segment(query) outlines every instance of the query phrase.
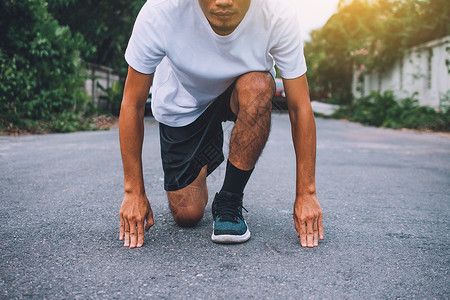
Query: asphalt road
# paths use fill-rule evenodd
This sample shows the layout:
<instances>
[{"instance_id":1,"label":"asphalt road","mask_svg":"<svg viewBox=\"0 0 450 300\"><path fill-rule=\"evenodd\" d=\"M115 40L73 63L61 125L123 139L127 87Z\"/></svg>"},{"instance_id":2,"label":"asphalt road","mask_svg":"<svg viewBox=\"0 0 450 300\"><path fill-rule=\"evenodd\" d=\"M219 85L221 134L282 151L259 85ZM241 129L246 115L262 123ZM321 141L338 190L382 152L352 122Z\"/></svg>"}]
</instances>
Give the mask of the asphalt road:
<instances>
[{"instance_id":1,"label":"asphalt road","mask_svg":"<svg viewBox=\"0 0 450 300\"><path fill-rule=\"evenodd\" d=\"M157 123L146 118L144 156L146 188L151 201L156 223L145 237L144 248L131 250L123 247L118 238L118 213L122 198L123 178L118 139L118 130L16 137L0 137L0 231L1 237L0 298L73 299L99 298L200 299L260 299L383 298L431 298L446 299L450 297L449 263L450 253L450 138L448 134L424 133L378 129L342 121L318 119L317 190L324 213L325 240L315 249L301 249L292 221L292 209L295 192L294 154L290 138L290 127L287 115L274 114L271 136L245 192L246 219L252 233L251 241L240 245L217 245L210 241L212 222L209 203L204 218L196 228L179 229L172 220L163 188ZM221 185L225 169L223 165L208 178L210 199ZM232 124L224 123L225 130L228 134Z\"/></svg>"}]
</instances>

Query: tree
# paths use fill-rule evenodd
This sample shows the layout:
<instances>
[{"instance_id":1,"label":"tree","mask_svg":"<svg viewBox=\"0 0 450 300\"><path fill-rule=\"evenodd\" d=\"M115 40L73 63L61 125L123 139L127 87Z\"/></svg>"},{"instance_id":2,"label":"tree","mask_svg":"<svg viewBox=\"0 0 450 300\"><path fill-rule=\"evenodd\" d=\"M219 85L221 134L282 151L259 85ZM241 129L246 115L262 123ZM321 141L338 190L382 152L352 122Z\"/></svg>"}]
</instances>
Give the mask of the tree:
<instances>
[{"instance_id":1,"label":"tree","mask_svg":"<svg viewBox=\"0 0 450 300\"><path fill-rule=\"evenodd\" d=\"M131 33L136 16L139 10L145 2L144 0L54 0L49 2L49 10L53 15L61 24L69 26L73 32L78 32L82 34L87 42L97 50L83 57L86 61L102 65L108 66L125 73L127 65L123 57L126 46Z\"/></svg>"},{"instance_id":2,"label":"tree","mask_svg":"<svg viewBox=\"0 0 450 300\"><path fill-rule=\"evenodd\" d=\"M374 1L362 0L345 1L341 0L336 14L334 14L322 28L312 32L310 41L305 44L305 54L307 58L309 73L308 74L312 92L318 94L322 97L326 96L331 97L334 102L345 103L351 102L351 86L354 67L369 71L383 71L390 67L408 48L421 43L445 36L450 34L450 2L446 0L383 0Z\"/></svg>"},{"instance_id":3,"label":"tree","mask_svg":"<svg viewBox=\"0 0 450 300\"><path fill-rule=\"evenodd\" d=\"M309 77L312 91L322 90L327 94L331 93L338 97L337 102L344 102L351 99L351 83L354 64L363 57L353 54L354 50L368 48L373 44L371 37L371 32L376 31L378 24L376 16L367 1L355 0L349 4L341 7L338 12L332 16L322 28L312 32L312 41L305 43L305 53L307 57L309 71L310 71ZM367 20L373 20L368 23Z\"/></svg>"},{"instance_id":4,"label":"tree","mask_svg":"<svg viewBox=\"0 0 450 300\"><path fill-rule=\"evenodd\" d=\"M61 26L47 11L47 3L43 0L2 0L0 6L0 126L4 128L21 128L29 129L37 126L42 121L47 122L49 130L64 131L73 130L72 125L77 121L87 99L83 86L84 81L83 66L79 56L89 49L80 34L72 34L69 28Z\"/></svg>"},{"instance_id":5,"label":"tree","mask_svg":"<svg viewBox=\"0 0 450 300\"><path fill-rule=\"evenodd\" d=\"M379 35L379 46L376 52L373 53L373 58L368 66L370 70L383 71L390 67L393 63L401 57L406 50L416 45L429 41L443 37L450 34L450 2L445 0L429 0L425 1L413 0L407 0L405 1L393 1L391 4L389 17L384 21L382 30Z\"/></svg>"}]
</instances>

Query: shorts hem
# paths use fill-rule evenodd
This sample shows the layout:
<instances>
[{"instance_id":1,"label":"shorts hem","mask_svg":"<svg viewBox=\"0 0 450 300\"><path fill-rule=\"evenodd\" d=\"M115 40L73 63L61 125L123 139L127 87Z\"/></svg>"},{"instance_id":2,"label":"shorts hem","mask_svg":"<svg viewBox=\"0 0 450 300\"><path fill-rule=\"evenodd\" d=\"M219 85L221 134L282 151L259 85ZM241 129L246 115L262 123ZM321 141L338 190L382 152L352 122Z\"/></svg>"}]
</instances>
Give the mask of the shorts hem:
<instances>
[{"instance_id":1,"label":"shorts hem","mask_svg":"<svg viewBox=\"0 0 450 300\"><path fill-rule=\"evenodd\" d=\"M201 170L205 165L204 165L199 169L195 169L195 173L192 173L192 175L196 175L191 177L191 179L180 185L178 184L164 184L164 190L167 192L180 190L190 185L198 176ZM208 164L206 165L207 167L207 176L208 176L218 168L222 163L225 159L224 155L223 154L218 160L212 161Z\"/></svg>"}]
</instances>

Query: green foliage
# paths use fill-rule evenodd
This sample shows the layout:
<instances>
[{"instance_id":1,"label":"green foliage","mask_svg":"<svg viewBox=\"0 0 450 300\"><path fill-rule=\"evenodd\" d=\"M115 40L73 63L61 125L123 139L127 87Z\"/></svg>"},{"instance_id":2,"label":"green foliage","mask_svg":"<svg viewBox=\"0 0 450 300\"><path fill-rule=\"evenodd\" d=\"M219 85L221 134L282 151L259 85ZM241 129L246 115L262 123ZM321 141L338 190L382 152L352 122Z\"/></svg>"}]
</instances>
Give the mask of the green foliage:
<instances>
[{"instance_id":1,"label":"green foliage","mask_svg":"<svg viewBox=\"0 0 450 300\"><path fill-rule=\"evenodd\" d=\"M136 17L145 0L53 0L49 2L49 10L60 24L69 26L71 30L82 34L91 47L95 47L96 51L87 53L81 57L86 61L111 67L125 74L127 66L123 57L128 40L131 34L132 28Z\"/></svg>"},{"instance_id":2,"label":"green foliage","mask_svg":"<svg viewBox=\"0 0 450 300\"><path fill-rule=\"evenodd\" d=\"M450 106L446 105L445 99L441 108L437 111L430 107L418 105L418 101L413 97L405 98L397 102L391 90L381 94L374 91L368 96L357 99L354 103L347 105L341 107L332 117L339 118L344 118L367 125L382 127L393 128L429 129L446 131L450 131Z\"/></svg>"},{"instance_id":3,"label":"green foliage","mask_svg":"<svg viewBox=\"0 0 450 300\"><path fill-rule=\"evenodd\" d=\"M331 95L342 104L349 103L352 99L351 91L352 75L356 66L361 71L383 71L387 69L409 48L415 45L445 36L450 34L450 1L446 0L381 0L375 1L363 0L341 1L337 13L333 15L323 27L311 33L311 41L305 43L305 53L308 65L308 78L312 94L322 98L330 98Z\"/></svg>"},{"instance_id":4,"label":"green foliage","mask_svg":"<svg viewBox=\"0 0 450 300\"><path fill-rule=\"evenodd\" d=\"M320 29L316 30L311 33L312 40L305 44L305 54L307 58L308 68L308 76L311 89L313 93L317 91L323 91L323 96L330 95L335 95L335 100L339 99L341 103L347 103L352 100L351 93L351 87L353 67L359 57L350 55L351 51L361 48L370 43L369 37L371 32L376 31L378 25L374 11L370 9L370 5L367 1L355 0L349 4L341 7L337 13L331 17L325 25ZM371 19L371 23L366 21Z\"/></svg>"},{"instance_id":5,"label":"green foliage","mask_svg":"<svg viewBox=\"0 0 450 300\"><path fill-rule=\"evenodd\" d=\"M49 127L43 130L70 131L84 127L79 119L88 98L83 87L86 76L79 54L88 52L89 48L80 34L72 34L68 26L60 26L56 20L47 12L47 3L43 0L25 0L21 1L3 0L0 5L0 127L8 130L21 129L39 130L39 128Z\"/></svg>"},{"instance_id":6,"label":"green foliage","mask_svg":"<svg viewBox=\"0 0 450 300\"><path fill-rule=\"evenodd\" d=\"M380 28L379 36L373 36L372 39L378 39L377 47L371 50L372 58L367 65L370 70L383 71L390 67L395 61L400 58L407 49L419 44L432 40L443 37L450 34L450 2L446 0L421 0L389 1L385 0L383 12L380 15L382 22ZM372 9L377 10L380 6L374 5Z\"/></svg>"}]
</instances>

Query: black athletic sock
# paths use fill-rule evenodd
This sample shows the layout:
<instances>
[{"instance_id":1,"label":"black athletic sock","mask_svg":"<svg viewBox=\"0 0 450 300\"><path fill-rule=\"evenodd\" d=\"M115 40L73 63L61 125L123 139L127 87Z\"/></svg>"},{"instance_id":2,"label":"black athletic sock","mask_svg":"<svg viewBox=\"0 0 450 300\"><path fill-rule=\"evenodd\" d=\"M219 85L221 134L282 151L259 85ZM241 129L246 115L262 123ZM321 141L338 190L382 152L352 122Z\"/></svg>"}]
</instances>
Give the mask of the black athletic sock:
<instances>
[{"instance_id":1,"label":"black athletic sock","mask_svg":"<svg viewBox=\"0 0 450 300\"><path fill-rule=\"evenodd\" d=\"M253 169L247 171L236 168L228 159L227 163L226 172L224 182L221 191L225 191L235 193L242 195L245 187L253 171Z\"/></svg>"}]
</instances>

